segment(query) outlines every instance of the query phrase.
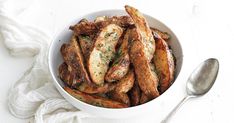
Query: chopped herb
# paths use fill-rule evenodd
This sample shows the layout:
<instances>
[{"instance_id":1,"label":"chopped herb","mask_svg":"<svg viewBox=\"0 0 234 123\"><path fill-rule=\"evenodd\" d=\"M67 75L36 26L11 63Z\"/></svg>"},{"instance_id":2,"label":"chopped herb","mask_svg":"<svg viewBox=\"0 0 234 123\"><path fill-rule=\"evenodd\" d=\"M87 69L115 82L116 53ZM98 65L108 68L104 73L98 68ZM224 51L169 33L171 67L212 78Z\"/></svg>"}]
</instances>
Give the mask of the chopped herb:
<instances>
[{"instance_id":1,"label":"chopped herb","mask_svg":"<svg viewBox=\"0 0 234 123\"><path fill-rule=\"evenodd\" d=\"M117 37L117 33L115 32L111 32L106 34L105 34L104 38L108 38L109 37L113 34L115 39Z\"/></svg>"},{"instance_id":2,"label":"chopped herb","mask_svg":"<svg viewBox=\"0 0 234 123\"><path fill-rule=\"evenodd\" d=\"M118 64L120 60L122 55L122 49L120 49L116 52L115 56L114 60L115 59L111 66L113 66L117 64L117 62Z\"/></svg>"},{"instance_id":3,"label":"chopped herb","mask_svg":"<svg viewBox=\"0 0 234 123\"><path fill-rule=\"evenodd\" d=\"M111 51L111 47L109 45L107 49L108 51L109 53Z\"/></svg>"},{"instance_id":4,"label":"chopped herb","mask_svg":"<svg viewBox=\"0 0 234 123\"><path fill-rule=\"evenodd\" d=\"M100 44L97 44L98 49L99 48L103 47L103 44L99 43Z\"/></svg>"},{"instance_id":5,"label":"chopped herb","mask_svg":"<svg viewBox=\"0 0 234 123\"><path fill-rule=\"evenodd\" d=\"M85 35L80 35L80 39L81 38L86 41L91 41L91 38L89 36Z\"/></svg>"}]
</instances>

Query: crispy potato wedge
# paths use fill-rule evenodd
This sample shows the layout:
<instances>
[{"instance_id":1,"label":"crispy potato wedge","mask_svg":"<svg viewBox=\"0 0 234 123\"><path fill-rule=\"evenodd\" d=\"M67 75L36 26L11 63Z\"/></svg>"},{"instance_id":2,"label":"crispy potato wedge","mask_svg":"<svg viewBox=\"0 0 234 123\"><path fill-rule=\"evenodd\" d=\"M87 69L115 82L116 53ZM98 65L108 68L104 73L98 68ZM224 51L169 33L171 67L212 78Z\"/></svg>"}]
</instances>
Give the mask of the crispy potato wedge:
<instances>
[{"instance_id":1,"label":"crispy potato wedge","mask_svg":"<svg viewBox=\"0 0 234 123\"><path fill-rule=\"evenodd\" d=\"M68 67L66 63L65 62L63 63L59 66L59 71L58 69L59 73L59 76L60 78L66 85L71 86L74 80L74 76L73 78L69 70L68 71Z\"/></svg>"},{"instance_id":2,"label":"crispy potato wedge","mask_svg":"<svg viewBox=\"0 0 234 123\"><path fill-rule=\"evenodd\" d=\"M127 32L126 32L121 45L117 52L115 56L114 62L112 64L105 76L105 79L107 82L111 82L119 80L124 77L127 73L129 69L130 64L130 60L128 52L128 42L130 34L131 29L128 29Z\"/></svg>"},{"instance_id":3,"label":"crispy potato wedge","mask_svg":"<svg viewBox=\"0 0 234 123\"><path fill-rule=\"evenodd\" d=\"M155 98L160 95L159 94L158 89L157 91L158 81L159 81L157 75L153 73L153 72L151 69L150 64L146 56L146 55L143 50L144 50L144 46L141 41L137 40L135 40L134 42L133 40L130 50L130 55L131 61L133 64L135 71L136 77L140 87L143 92L144 93L151 99Z\"/></svg>"},{"instance_id":4,"label":"crispy potato wedge","mask_svg":"<svg viewBox=\"0 0 234 123\"><path fill-rule=\"evenodd\" d=\"M136 82L135 80L134 85L130 91L129 90L129 94L131 105L132 106L140 105L139 104L140 102L140 98L141 94L139 86L137 80Z\"/></svg>"},{"instance_id":5,"label":"crispy potato wedge","mask_svg":"<svg viewBox=\"0 0 234 123\"><path fill-rule=\"evenodd\" d=\"M91 37L87 35L79 35L78 37L80 46L85 59L89 59L88 58L90 54L90 52L94 42L93 42Z\"/></svg>"},{"instance_id":6,"label":"crispy potato wedge","mask_svg":"<svg viewBox=\"0 0 234 123\"><path fill-rule=\"evenodd\" d=\"M87 65L91 78L94 83L98 85L102 85L104 82L104 78L109 66L110 61L114 58L115 52L115 47L117 43L119 38L122 34L123 33L123 29L117 25L115 24L110 24L102 29L97 36L95 41L93 49L91 50Z\"/></svg>"},{"instance_id":7,"label":"crispy potato wedge","mask_svg":"<svg viewBox=\"0 0 234 123\"><path fill-rule=\"evenodd\" d=\"M84 82L79 85L75 86L72 86L72 83L75 81L79 81L79 79L76 75L72 74L72 72L68 70L68 67L65 62L59 66L59 76L64 83L70 87L77 89L82 92L89 94L104 94L115 89L116 83L106 83L102 86L98 86L92 83L90 83Z\"/></svg>"},{"instance_id":8,"label":"crispy potato wedge","mask_svg":"<svg viewBox=\"0 0 234 123\"><path fill-rule=\"evenodd\" d=\"M115 91L122 93L126 93L133 87L135 79L135 76L133 70L128 70L130 71L126 74L128 75L126 75L119 81L118 81L116 86Z\"/></svg>"},{"instance_id":9,"label":"crispy potato wedge","mask_svg":"<svg viewBox=\"0 0 234 123\"><path fill-rule=\"evenodd\" d=\"M109 94L111 98L112 99L119 102L123 103L129 106L130 106L130 100L127 94L125 93L120 93L116 91L113 91L109 93Z\"/></svg>"},{"instance_id":10,"label":"crispy potato wedge","mask_svg":"<svg viewBox=\"0 0 234 123\"><path fill-rule=\"evenodd\" d=\"M158 37L160 38L155 39L156 41L156 50L155 55L153 59L155 65L157 70L158 75L160 79L159 84L160 82L160 92L162 93L170 87L172 80L173 82L174 77L175 67L174 63L174 59L172 53L171 53L167 44L159 35Z\"/></svg>"},{"instance_id":11,"label":"crispy potato wedge","mask_svg":"<svg viewBox=\"0 0 234 123\"><path fill-rule=\"evenodd\" d=\"M154 36L155 34L160 36L160 37L166 41L170 39L170 35L166 32L164 32L156 28L151 28L153 27L150 28Z\"/></svg>"},{"instance_id":12,"label":"crispy potato wedge","mask_svg":"<svg viewBox=\"0 0 234 123\"><path fill-rule=\"evenodd\" d=\"M80 81L73 81L72 86L74 86L78 85L83 82L86 82L91 83L91 81L87 72L84 65L84 61L83 56L81 52L81 50L79 46L75 35L73 35L71 39L69 44L64 44L62 45L60 50L64 60L68 66L68 68L69 68L73 69L70 71L74 72L75 76L80 79L75 79L78 80Z\"/></svg>"},{"instance_id":13,"label":"crispy potato wedge","mask_svg":"<svg viewBox=\"0 0 234 123\"><path fill-rule=\"evenodd\" d=\"M147 97L147 95L143 93L142 93L141 92L140 104L143 104L149 101L151 100Z\"/></svg>"},{"instance_id":14,"label":"crispy potato wedge","mask_svg":"<svg viewBox=\"0 0 234 123\"><path fill-rule=\"evenodd\" d=\"M131 89L133 86L135 79L133 70L129 70L128 74L122 78L118 83L117 81L117 84L114 90L109 93L110 97L114 100L127 104L129 107L130 105L130 100L127 94L128 91L131 90Z\"/></svg>"},{"instance_id":15,"label":"crispy potato wedge","mask_svg":"<svg viewBox=\"0 0 234 123\"><path fill-rule=\"evenodd\" d=\"M132 20L129 16L119 16L107 17L106 16L102 17L96 18L96 25L98 28L102 28L110 24L115 24L121 27L126 28L132 25L134 25L133 21Z\"/></svg>"},{"instance_id":16,"label":"crispy potato wedge","mask_svg":"<svg viewBox=\"0 0 234 123\"><path fill-rule=\"evenodd\" d=\"M91 95L81 92L77 90L74 90L68 87L64 87L65 92L66 91L74 97L79 100L87 103L93 105L101 107L112 108L124 108L129 107L126 104L122 103L109 99L102 97L97 96L95 95Z\"/></svg>"},{"instance_id":17,"label":"crispy potato wedge","mask_svg":"<svg viewBox=\"0 0 234 123\"><path fill-rule=\"evenodd\" d=\"M144 51L146 58L147 56L148 61L152 61L151 60L153 57L155 50L155 42L150 28L147 22L142 13L141 13L136 9L130 6L127 5L126 4L125 9L130 16L133 20L135 24L137 31L140 35L140 40L144 46L143 49L144 47L143 51Z\"/></svg>"},{"instance_id":18,"label":"crispy potato wedge","mask_svg":"<svg viewBox=\"0 0 234 123\"><path fill-rule=\"evenodd\" d=\"M85 83L81 83L77 88L79 91L90 94L103 94L111 91L115 89L116 85L115 83L104 83L103 86L98 86L94 84L90 83L92 84Z\"/></svg>"},{"instance_id":19,"label":"crispy potato wedge","mask_svg":"<svg viewBox=\"0 0 234 123\"><path fill-rule=\"evenodd\" d=\"M75 25L74 26L70 26L70 29L73 30L74 34L78 36L81 35L91 35L98 32L98 28L96 24L94 22L90 22L85 19L83 19Z\"/></svg>"}]
</instances>

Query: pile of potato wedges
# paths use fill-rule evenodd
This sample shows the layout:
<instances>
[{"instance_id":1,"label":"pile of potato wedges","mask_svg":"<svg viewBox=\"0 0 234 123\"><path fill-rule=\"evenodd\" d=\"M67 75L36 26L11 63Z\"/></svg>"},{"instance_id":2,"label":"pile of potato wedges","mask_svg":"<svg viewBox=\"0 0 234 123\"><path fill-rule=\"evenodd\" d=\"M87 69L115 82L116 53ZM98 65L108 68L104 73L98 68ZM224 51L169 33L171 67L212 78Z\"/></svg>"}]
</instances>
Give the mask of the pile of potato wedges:
<instances>
[{"instance_id":1,"label":"pile of potato wedges","mask_svg":"<svg viewBox=\"0 0 234 123\"><path fill-rule=\"evenodd\" d=\"M59 67L58 70L60 79L64 82L66 91L77 99L92 105L109 108L124 108L132 106L136 106L147 102L157 97L168 89L173 82L175 70L175 59L172 51L167 43L170 38L168 33L160 31L159 29L151 28L148 24L142 13L141 13L136 9L126 4L125 9L129 16L112 16L114 17L102 16L98 17L93 21L89 21L86 19L82 19L76 24L70 27L73 32L70 42L62 45L60 51L63 57L64 61Z\"/></svg>"}]
</instances>

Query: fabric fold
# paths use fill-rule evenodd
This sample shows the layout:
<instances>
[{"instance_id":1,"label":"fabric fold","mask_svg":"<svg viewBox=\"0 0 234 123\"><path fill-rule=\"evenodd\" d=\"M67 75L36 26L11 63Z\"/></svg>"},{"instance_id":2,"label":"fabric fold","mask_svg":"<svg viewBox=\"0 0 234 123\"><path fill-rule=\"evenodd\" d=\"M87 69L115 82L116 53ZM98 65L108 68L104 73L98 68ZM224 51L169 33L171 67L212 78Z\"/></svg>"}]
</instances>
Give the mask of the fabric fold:
<instances>
[{"instance_id":1,"label":"fabric fold","mask_svg":"<svg viewBox=\"0 0 234 123\"><path fill-rule=\"evenodd\" d=\"M11 113L15 116L19 118L27 118L34 117L33 122L37 123L41 123L70 122L74 122L80 123L82 118L91 116L83 112L78 110L65 100L58 92L54 86L48 69L47 56L48 51L51 38L47 34L40 30L35 27L28 25L24 24L17 20L17 15L27 10L27 9L33 2L30 0L20 0L20 5L18 0L7 0L3 1L0 1L0 33L3 42L8 49L11 55L16 56L30 57L34 57L34 63L14 85L9 91L8 100L8 107Z\"/></svg>"}]
</instances>

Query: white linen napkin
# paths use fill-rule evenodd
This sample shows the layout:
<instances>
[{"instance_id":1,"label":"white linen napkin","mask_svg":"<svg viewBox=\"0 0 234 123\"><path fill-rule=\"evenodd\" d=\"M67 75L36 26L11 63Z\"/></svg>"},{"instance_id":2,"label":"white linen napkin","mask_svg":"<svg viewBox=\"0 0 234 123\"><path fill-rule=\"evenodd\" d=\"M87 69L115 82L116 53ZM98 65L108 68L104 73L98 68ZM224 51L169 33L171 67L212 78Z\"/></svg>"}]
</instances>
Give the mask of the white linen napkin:
<instances>
[{"instance_id":1,"label":"white linen napkin","mask_svg":"<svg viewBox=\"0 0 234 123\"><path fill-rule=\"evenodd\" d=\"M91 116L87 114L78 110L70 104L61 96L53 85L48 69L47 56L47 52L51 38L46 34L42 31L32 26L27 25L21 22L17 18L17 16L26 10L33 2L32 0L6 0L4 1L0 1L0 31L1 39L9 50L11 55L16 56L27 56L34 57L34 62L32 66L25 73L15 84L9 91L8 100L8 106L11 113L15 116L19 118L27 118L34 117L32 122L39 123L71 122L75 122L80 123L82 118Z\"/></svg>"}]
</instances>

